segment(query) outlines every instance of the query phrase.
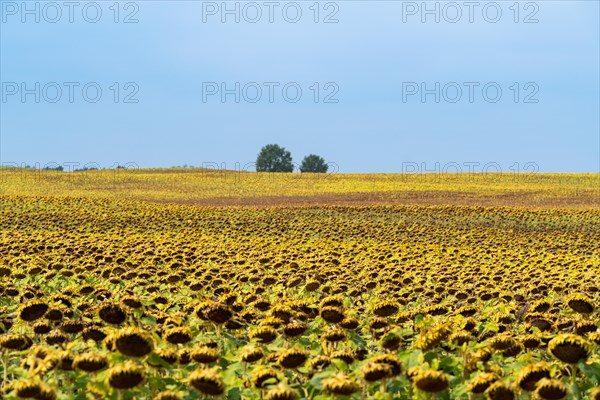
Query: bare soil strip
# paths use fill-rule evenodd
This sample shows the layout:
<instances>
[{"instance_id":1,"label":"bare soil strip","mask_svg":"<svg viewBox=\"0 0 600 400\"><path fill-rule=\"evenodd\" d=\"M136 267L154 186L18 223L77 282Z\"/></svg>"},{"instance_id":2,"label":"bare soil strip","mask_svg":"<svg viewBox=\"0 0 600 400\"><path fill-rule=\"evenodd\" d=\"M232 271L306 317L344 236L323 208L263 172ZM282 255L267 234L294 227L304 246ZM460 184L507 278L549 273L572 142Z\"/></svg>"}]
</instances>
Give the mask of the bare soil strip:
<instances>
[{"instance_id":1,"label":"bare soil strip","mask_svg":"<svg viewBox=\"0 0 600 400\"><path fill-rule=\"evenodd\" d=\"M383 205L417 205L421 206L434 205L469 206L504 206L542 208L589 208L600 207L600 197L591 191L575 196L564 197L552 196L538 192L507 192L496 194L483 194L476 192L450 191L403 191L401 192L376 192L360 193L326 194L303 196L272 196L250 197L221 197L197 199L167 200L147 200L152 202L202 206L228 207L235 206L266 208L272 207L325 206L360 206Z\"/></svg>"}]
</instances>

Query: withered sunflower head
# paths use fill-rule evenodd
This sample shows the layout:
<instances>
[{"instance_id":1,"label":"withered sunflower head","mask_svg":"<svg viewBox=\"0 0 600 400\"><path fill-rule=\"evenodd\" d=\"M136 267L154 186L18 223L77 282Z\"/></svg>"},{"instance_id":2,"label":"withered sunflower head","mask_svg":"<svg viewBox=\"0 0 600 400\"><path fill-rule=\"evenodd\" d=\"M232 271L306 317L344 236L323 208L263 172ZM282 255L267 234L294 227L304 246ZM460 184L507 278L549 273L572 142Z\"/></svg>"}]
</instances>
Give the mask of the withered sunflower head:
<instances>
[{"instance_id":1,"label":"withered sunflower head","mask_svg":"<svg viewBox=\"0 0 600 400\"><path fill-rule=\"evenodd\" d=\"M588 314L594 312L595 306L593 300L586 296L581 294L573 294L567 299L567 303L570 308L579 313L584 314Z\"/></svg>"},{"instance_id":2,"label":"withered sunflower head","mask_svg":"<svg viewBox=\"0 0 600 400\"><path fill-rule=\"evenodd\" d=\"M449 381L447 375L440 371L424 369L420 369L413 377L413 383L415 387L422 391L431 393L440 392L446 390L449 386Z\"/></svg>"},{"instance_id":3,"label":"withered sunflower head","mask_svg":"<svg viewBox=\"0 0 600 400\"><path fill-rule=\"evenodd\" d=\"M154 400L183 400L183 398L178 392L167 390L169 391L163 391L157 394L154 398Z\"/></svg>"},{"instance_id":4,"label":"withered sunflower head","mask_svg":"<svg viewBox=\"0 0 600 400\"><path fill-rule=\"evenodd\" d=\"M346 335L345 332L341 329L331 329L322 334L322 339L328 342L338 342L346 339Z\"/></svg>"},{"instance_id":5,"label":"withered sunflower head","mask_svg":"<svg viewBox=\"0 0 600 400\"><path fill-rule=\"evenodd\" d=\"M476 377L469 382L468 386L468 390L473 393L483 393L488 387L499 379L499 377L496 373L490 372L481 372L476 375Z\"/></svg>"},{"instance_id":6,"label":"withered sunflower head","mask_svg":"<svg viewBox=\"0 0 600 400\"><path fill-rule=\"evenodd\" d=\"M517 345L517 342L514 337L507 333L503 333L505 334L500 334L495 336L490 339L490 347L496 350L502 351L513 347Z\"/></svg>"},{"instance_id":7,"label":"withered sunflower head","mask_svg":"<svg viewBox=\"0 0 600 400\"><path fill-rule=\"evenodd\" d=\"M440 345L442 341L446 340L452 331L449 325L445 323L443 323L435 326L426 331L418 336L415 342L415 347L423 351L427 351L432 349Z\"/></svg>"},{"instance_id":8,"label":"withered sunflower head","mask_svg":"<svg viewBox=\"0 0 600 400\"><path fill-rule=\"evenodd\" d=\"M329 357L323 355L319 355L310 360L310 364L311 368L317 370L321 370L319 369L325 368L329 365L330 365L331 361Z\"/></svg>"},{"instance_id":9,"label":"withered sunflower head","mask_svg":"<svg viewBox=\"0 0 600 400\"><path fill-rule=\"evenodd\" d=\"M541 343L541 340L539 336L535 334L528 334L530 335L525 335L521 338L521 342L526 349L534 349L538 347Z\"/></svg>"},{"instance_id":10,"label":"withered sunflower head","mask_svg":"<svg viewBox=\"0 0 600 400\"><path fill-rule=\"evenodd\" d=\"M347 316L340 322L340 326L345 329L349 330L353 330L359 327L359 322L357 318L351 316Z\"/></svg>"},{"instance_id":11,"label":"withered sunflower head","mask_svg":"<svg viewBox=\"0 0 600 400\"><path fill-rule=\"evenodd\" d=\"M323 319L329 323L338 323L344 320L344 312L341 307L331 306L326 306L320 309L320 314Z\"/></svg>"},{"instance_id":12,"label":"withered sunflower head","mask_svg":"<svg viewBox=\"0 0 600 400\"><path fill-rule=\"evenodd\" d=\"M28 379L26 380L18 381L13 384L13 389L19 398L25 398L46 399L51 400L56 399L56 394L54 390L49 385L42 381L37 379Z\"/></svg>"},{"instance_id":13,"label":"withered sunflower head","mask_svg":"<svg viewBox=\"0 0 600 400\"><path fill-rule=\"evenodd\" d=\"M47 311L49 307L47 303L42 301L36 300L32 300L28 302L21 305L18 312L19 318L27 322L31 322L43 317Z\"/></svg>"},{"instance_id":14,"label":"withered sunflower head","mask_svg":"<svg viewBox=\"0 0 600 400\"><path fill-rule=\"evenodd\" d=\"M560 334L551 340L548 344L548 350L558 359L566 363L573 364L577 363L581 359L586 359L590 353L590 347L586 340L579 336L571 334Z\"/></svg>"},{"instance_id":15,"label":"withered sunflower head","mask_svg":"<svg viewBox=\"0 0 600 400\"><path fill-rule=\"evenodd\" d=\"M260 389L265 388L266 385L273 384L277 383L279 380L277 376L277 372L270 368L260 367L253 371L252 376L252 383L256 388Z\"/></svg>"},{"instance_id":16,"label":"withered sunflower head","mask_svg":"<svg viewBox=\"0 0 600 400\"><path fill-rule=\"evenodd\" d=\"M101 354L95 353L83 353L76 355L73 361L73 368L81 370L87 372L96 372L100 370L104 369L108 367L108 361L107 357Z\"/></svg>"},{"instance_id":17,"label":"withered sunflower head","mask_svg":"<svg viewBox=\"0 0 600 400\"><path fill-rule=\"evenodd\" d=\"M383 355L376 355L370 359L370 363L385 364L391 367L390 376L397 376L401 374L402 370L402 365L399 359L393 354L385 354Z\"/></svg>"},{"instance_id":18,"label":"withered sunflower head","mask_svg":"<svg viewBox=\"0 0 600 400\"><path fill-rule=\"evenodd\" d=\"M218 349L206 347L201 347L193 350L191 356L194 361L200 363L205 364L209 364L215 362L219 359L219 353Z\"/></svg>"},{"instance_id":19,"label":"withered sunflower head","mask_svg":"<svg viewBox=\"0 0 600 400\"><path fill-rule=\"evenodd\" d=\"M544 378L550 378L550 369L549 365L543 362L534 364L530 364L521 369L518 375L516 380L516 384L522 389L529 392L534 391L538 382L539 381Z\"/></svg>"},{"instance_id":20,"label":"withered sunflower head","mask_svg":"<svg viewBox=\"0 0 600 400\"><path fill-rule=\"evenodd\" d=\"M296 337L301 335L308 329L308 325L306 323L298 321L296 321L288 324L284 326L283 331L285 335L285 336L292 337Z\"/></svg>"},{"instance_id":21,"label":"withered sunflower head","mask_svg":"<svg viewBox=\"0 0 600 400\"><path fill-rule=\"evenodd\" d=\"M377 303L373 306L373 312L376 316L381 317L388 317L393 315L398 312L399 308L398 303L391 301L385 300Z\"/></svg>"},{"instance_id":22,"label":"withered sunflower head","mask_svg":"<svg viewBox=\"0 0 600 400\"><path fill-rule=\"evenodd\" d=\"M286 350L285 350L279 355L278 360L278 364L282 367L288 369L293 369L297 368L301 366L305 363L308 358L308 352L302 349L298 348L291 348Z\"/></svg>"},{"instance_id":23,"label":"withered sunflower head","mask_svg":"<svg viewBox=\"0 0 600 400\"><path fill-rule=\"evenodd\" d=\"M219 324L223 324L233 317L233 313L228 305L223 303L212 303L205 307L203 312L207 319L214 323Z\"/></svg>"},{"instance_id":24,"label":"withered sunflower head","mask_svg":"<svg viewBox=\"0 0 600 400\"><path fill-rule=\"evenodd\" d=\"M485 392L486 398L490 400L513 400L516 396L515 389L514 391L513 387L501 381L496 381L487 388Z\"/></svg>"},{"instance_id":25,"label":"withered sunflower head","mask_svg":"<svg viewBox=\"0 0 600 400\"><path fill-rule=\"evenodd\" d=\"M11 350L23 350L31 346L32 342L30 338L24 335L20 334L8 334L0 337L0 347Z\"/></svg>"},{"instance_id":26,"label":"withered sunflower head","mask_svg":"<svg viewBox=\"0 0 600 400\"><path fill-rule=\"evenodd\" d=\"M265 400L295 400L299 397L297 392L293 389L283 383L279 383L278 385L268 391L265 396Z\"/></svg>"},{"instance_id":27,"label":"withered sunflower head","mask_svg":"<svg viewBox=\"0 0 600 400\"><path fill-rule=\"evenodd\" d=\"M256 340L260 343L269 343L276 339L277 335L277 331L273 328L269 326L260 326L250 333L250 338Z\"/></svg>"},{"instance_id":28,"label":"withered sunflower head","mask_svg":"<svg viewBox=\"0 0 600 400\"><path fill-rule=\"evenodd\" d=\"M127 315L122 306L116 303L104 303L98 310L98 316L105 322L110 324L117 325L122 323L127 319Z\"/></svg>"},{"instance_id":29,"label":"withered sunflower head","mask_svg":"<svg viewBox=\"0 0 600 400\"><path fill-rule=\"evenodd\" d=\"M155 352L157 356L165 362L171 365L176 363L178 360L178 355L179 357L177 350L173 349L168 349L160 348L155 351ZM159 365L153 365L156 367L162 367Z\"/></svg>"},{"instance_id":30,"label":"withered sunflower head","mask_svg":"<svg viewBox=\"0 0 600 400\"><path fill-rule=\"evenodd\" d=\"M187 328L183 327L176 327L172 328L165 332L164 339L168 342L174 344L183 344L187 343L192 340L192 335L191 331Z\"/></svg>"},{"instance_id":31,"label":"withered sunflower head","mask_svg":"<svg viewBox=\"0 0 600 400\"><path fill-rule=\"evenodd\" d=\"M113 339L114 346L124 355L132 357L143 357L151 353L154 349L154 342L151 335L149 333L138 328L130 327L118 331Z\"/></svg>"},{"instance_id":32,"label":"withered sunflower head","mask_svg":"<svg viewBox=\"0 0 600 400\"><path fill-rule=\"evenodd\" d=\"M113 367L108 371L107 378L107 382L112 388L119 389L131 389L141 384L144 379L144 370L140 365L133 361L127 361L123 363Z\"/></svg>"},{"instance_id":33,"label":"withered sunflower head","mask_svg":"<svg viewBox=\"0 0 600 400\"><path fill-rule=\"evenodd\" d=\"M344 395L348 396L361 390L361 386L355 381L344 374L339 373L328 378L322 379L322 385L323 389L332 394L337 395Z\"/></svg>"},{"instance_id":34,"label":"withered sunflower head","mask_svg":"<svg viewBox=\"0 0 600 400\"><path fill-rule=\"evenodd\" d=\"M368 363L361 369L364 379L368 382L374 382L389 377L391 373L391 368L388 364L372 363Z\"/></svg>"},{"instance_id":35,"label":"withered sunflower head","mask_svg":"<svg viewBox=\"0 0 600 400\"><path fill-rule=\"evenodd\" d=\"M121 300L121 301L124 305L133 309L138 309L142 307L143 305L142 301L138 298L134 296L128 295L129 296L124 296Z\"/></svg>"},{"instance_id":36,"label":"withered sunflower head","mask_svg":"<svg viewBox=\"0 0 600 400\"><path fill-rule=\"evenodd\" d=\"M197 390L205 395L214 396L219 396L223 394L225 390L225 386L221 377L217 370L215 369L198 368L189 375L188 380L189 384Z\"/></svg>"},{"instance_id":37,"label":"withered sunflower head","mask_svg":"<svg viewBox=\"0 0 600 400\"><path fill-rule=\"evenodd\" d=\"M349 365L350 363L351 365L354 361L354 352L349 350L338 350L331 353L330 356L331 359L336 359L340 360Z\"/></svg>"},{"instance_id":38,"label":"withered sunflower head","mask_svg":"<svg viewBox=\"0 0 600 400\"><path fill-rule=\"evenodd\" d=\"M397 334L393 332L388 332L381 337L380 342L381 347L385 349L390 351L395 350L399 348L402 342L402 338Z\"/></svg>"},{"instance_id":39,"label":"withered sunflower head","mask_svg":"<svg viewBox=\"0 0 600 400\"><path fill-rule=\"evenodd\" d=\"M536 394L542 399L547 400L560 400L566 398L569 393L567 386L562 382L555 379L551 379L545 378L540 380L537 384L536 390Z\"/></svg>"},{"instance_id":40,"label":"withered sunflower head","mask_svg":"<svg viewBox=\"0 0 600 400\"><path fill-rule=\"evenodd\" d=\"M264 357L264 352L260 348L253 346L246 346L242 351L240 357L243 362L252 363L253 363L259 360Z\"/></svg>"}]
</instances>

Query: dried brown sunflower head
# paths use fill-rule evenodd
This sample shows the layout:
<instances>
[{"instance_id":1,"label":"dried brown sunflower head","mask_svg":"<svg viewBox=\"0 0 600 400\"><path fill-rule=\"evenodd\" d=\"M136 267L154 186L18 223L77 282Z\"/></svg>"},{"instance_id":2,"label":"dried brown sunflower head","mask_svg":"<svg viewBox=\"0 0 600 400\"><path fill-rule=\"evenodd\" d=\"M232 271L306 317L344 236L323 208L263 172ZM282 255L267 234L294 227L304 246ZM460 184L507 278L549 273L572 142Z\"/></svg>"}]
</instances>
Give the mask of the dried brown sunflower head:
<instances>
[{"instance_id":1,"label":"dried brown sunflower head","mask_svg":"<svg viewBox=\"0 0 600 400\"><path fill-rule=\"evenodd\" d=\"M114 346L124 355L132 357L143 357L151 353L154 349L154 342L151 335L147 332L137 328L129 327L118 331L113 339L114 341Z\"/></svg>"},{"instance_id":2,"label":"dried brown sunflower head","mask_svg":"<svg viewBox=\"0 0 600 400\"><path fill-rule=\"evenodd\" d=\"M144 375L144 370L138 363L131 361L127 361L123 363L113 367L108 372L107 377L107 381L110 386L116 389L130 389L137 386L143 382L145 374Z\"/></svg>"},{"instance_id":3,"label":"dried brown sunflower head","mask_svg":"<svg viewBox=\"0 0 600 400\"><path fill-rule=\"evenodd\" d=\"M440 392L446 390L449 386L449 381L447 375L440 371L425 369L420 369L413 377L413 383L415 387L422 391L431 393Z\"/></svg>"},{"instance_id":4,"label":"dried brown sunflower head","mask_svg":"<svg viewBox=\"0 0 600 400\"><path fill-rule=\"evenodd\" d=\"M205 395L216 396L222 395L225 390L225 386L221 377L217 370L215 369L198 368L189 375L188 382L197 390Z\"/></svg>"},{"instance_id":5,"label":"dried brown sunflower head","mask_svg":"<svg viewBox=\"0 0 600 400\"><path fill-rule=\"evenodd\" d=\"M514 391L513 387L501 381L496 381L487 388L485 392L486 398L490 400L513 400L516 396L515 389Z\"/></svg>"},{"instance_id":6,"label":"dried brown sunflower head","mask_svg":"<svg viewBox=\"0 0 600 400\"><path fill-rule=\"evenodd\" d=\"M589 344L582 337L571 334L560 334L551 340L548 344L548 350L558 359L566 363L573 364L577 363L581 359L585 359L589 356L590 350Z\"/></svg>"},{"instance_id":7,"label":"dried brown sunflower head","mask_svg":"<svg viewBox=\"0 0 600 400\"><path fill-rule=\"evenodd\" d=\"M566 398L569 393L567 386L562 382L558 380L554 379L549 379L545 378L540 380L537 384L535 392L541 399L548 400L560 400Z\"/></svg>"},{"instance_id":8,"label":"dried brown sunflower head","mask_svg":"<svg viewBox=\"0 0 600 400\"><path fill-rule=\"evenodd\" d=\"M192 340L192 335L191 331L187 328L183 327L176 327L172 328L165 332L164 339L168 342L174 344L183 344L187 343Z\"/></svg>"},{"instance_id":9,"label":"dried brown sunflower head","mask_svg":"<svg viewBox=\"0 0 600 400\"><path fill-rule=\"evenodd\" d=\"M361 390L361 386L355 381L344 374L339 373L328 378L323 379L322 384L323 389L332 394L337 395L350 395Z\"/></svg>"},{"instance_id":10,"label":"dried brown sunflower head","mask_svg":"<svg viewBox=\"0 0 600 400\"><path fill-rule=\"evenodd\" d=\"M19 309L19 318L25 321L30 322L42 318L47 311L49 307L47 303L39 300L32 300L24 304L23 303Z\"/></svg>"},{"instance_id":11,"label":"dried brown sunflower head","mask_svg":"<svg viewBox=\"0 0 600 400\"><path fill-rule=\"evenodd\" d=\"M95 353L83 353L76 355L73 361L73 368L81 370L87 372L96 372L100 370L104 369L108 367L108 361L107 357L101 354Z\"/></svg>"},{"instance_id":12,"label":"dried brown sunflower head","mask_svg":"<svg viewBox=\"0 0 600 400\"><path fill-rule=\"evenodd\" d=\"M469 382L468 386L468 390L473 393L483 393L488 387L499 379L499 377L496 373L486 372L481 372L476 375L476 377Z\"/></svg>"},{"instance_id":13,"label":"dried brown sunflower head","mask_svg":"<svg viewBox=\"0 0 600 400\"><path fill-rule=\"evenodd\" d=\"M534 391L538 382L543 378L550 378L550 368L547 363L541 362L542 363L530 364L521 369L518 375L516 380L516 384L522 389L529 392Z\"/></svg>"},{"instance_id":14,"label":"dried brown sunflower head","mask_svg":"<svg viewBox=\"0 0 600 400\"><path fill-rule=\"evenodd\" d=\"M299 397L297 392L293 389L283 383L279 383L278 385L268 391L265 395L265 400L295 400Z\"/></svg>"},{"instance_id":15,"label":"dried brown sunflower head","mask_svg":"<svg viewBox=\"0 0 600 400\"><path fill-rule=\"evenodd\" d=\"M298 348L291 348L286 350L285 350L279 355L278 360L278 364L282 367L288 369L293 369L297 368L301 366L305 363L308 358L308 352L302 349Z\"/></svg>"}]
</instances>

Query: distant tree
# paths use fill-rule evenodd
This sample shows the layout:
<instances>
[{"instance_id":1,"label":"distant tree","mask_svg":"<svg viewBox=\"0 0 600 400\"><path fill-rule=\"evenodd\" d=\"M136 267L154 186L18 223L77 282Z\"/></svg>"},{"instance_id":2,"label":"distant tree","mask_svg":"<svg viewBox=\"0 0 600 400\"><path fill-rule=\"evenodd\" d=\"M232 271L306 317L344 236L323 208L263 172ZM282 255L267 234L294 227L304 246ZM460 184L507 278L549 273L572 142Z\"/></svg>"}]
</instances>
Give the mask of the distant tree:
<instances>
[{"instance_id":1,"label":"distant tree","mask_svg":"<svg viewBox=\"0 0 600 400\"><path fill-rule=\"evenodd\" d=\"M324 173L328 172L328 166L323 158L319 156L314 154L310 154L304 158L301 164L300 169L301 172Z\"/></svg>"},{"instance_id":2,"label":"distant tree","mask_svg":"<svg viewBox=\"0 0 600 400\"><path fill-rule=\"evenodd\" d=\"M294 167L292 161L291 153L284 148L276 144L268 144L261 149L257 157L256 164L256 172L293 172Z\"/></svg>"},{"instance_id":3,"label":"distant tree","mask_svg":"<svg viewBox=\"0 0 600 400\"><path fill-rule=\"evenodd\" d=\"M64 170L63 166L59 166L61 165L54 167L47 166L43 168L43 170L52 171L62 171Z\"/></svg>"}]
</instances>

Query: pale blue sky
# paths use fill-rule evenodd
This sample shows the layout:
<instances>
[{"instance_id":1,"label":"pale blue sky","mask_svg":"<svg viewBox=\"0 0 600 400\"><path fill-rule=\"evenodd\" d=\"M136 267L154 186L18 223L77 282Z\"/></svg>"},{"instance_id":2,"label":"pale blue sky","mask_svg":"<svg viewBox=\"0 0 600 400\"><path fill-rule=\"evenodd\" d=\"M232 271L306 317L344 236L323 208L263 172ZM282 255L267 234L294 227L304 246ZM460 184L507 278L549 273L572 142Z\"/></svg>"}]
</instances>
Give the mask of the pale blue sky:
<instances>
[{"instance_id":1,"label":"pale blue sky","mask_svg":"<svg viewBox=\"0 0 600 400\"><path fill-rule=\"evenodd\" d=\"M69 9L62 3L27 1L29 10L39 6L39 24L35 14L22 13L22 2L1 1L1 163L97 163L102 166L129 162L144 167L166 167L185 164L224 163L229 168L254 161L262 144L277 143L289 149L297 163L308 153L316 153L339 166L340 172L402 172L403 163L415 162L433 169L435 163L498 163L505 171L515 164L536 163L541 171L598 172L600 156L599 97L599 1L525 1L478 2L471 24L465 2L456 2L463 16L456 24L444 20L454 18L456 12L440 1L440 23L435 23L433 15L420 15L422 2L382 1L353 1L319 2L319 23L314 23L314 1L278 2L271 24L264 0L256 2L264 14L256 24L243 19L254 17L255 9L240 1L240 23L235 23L233 15L208 15L223 2L179 1L119 2L118 24L114 22L114 1L81 2L73 10L73 22L69 23ZM223 103L219 94L203 96L203 82L225 83L230 89L253 81L263 88L262 98L254 104L230 94ZM440 103L430 93L422 103L420 93L408 95L411 82L431 88L440 83ZM102 90L102 98L95 104L82 98L81 87L95 81ZM303 90L297 103L286 102L280 88L293 81ZM502 96L495 104L484 99L481 88L487 83L502 90ZM35 103L35 92L22 98L22 83L32 90L39 81L40 103ZM297 24L285 21L282 10L286 4L288 19L294 17L297 3L303 14ZM265 82L278 82L271 104ZM496 24L485 20L482 9L486 6L488 20L494 19L497 7L503 12ZM66 82L78 82L71 104ZM325 103L323 99L337 87L336 103ZM465 82L477 82L471 103ZM54 104L55 84L62 86L62 98ZM103 13L98 23L86 22L94 18L97 4ZM138 87L135 104L122 101ZM456 84L464 89L461 98L453 104ZM114 103L115 81L120 84L118 103ZM314 103L315 81L320 88L318 103ZM138 23L122 23L131 12ZM331 12L338 23L322 22ZM256 95L252 84L246 93L248 100ZM51 24L59 9L63 18ZM516 83L520 90L515 104ZM538 23L523 23L529 17Z\"/></svg>"}]
</instances>

